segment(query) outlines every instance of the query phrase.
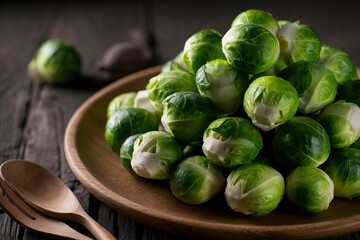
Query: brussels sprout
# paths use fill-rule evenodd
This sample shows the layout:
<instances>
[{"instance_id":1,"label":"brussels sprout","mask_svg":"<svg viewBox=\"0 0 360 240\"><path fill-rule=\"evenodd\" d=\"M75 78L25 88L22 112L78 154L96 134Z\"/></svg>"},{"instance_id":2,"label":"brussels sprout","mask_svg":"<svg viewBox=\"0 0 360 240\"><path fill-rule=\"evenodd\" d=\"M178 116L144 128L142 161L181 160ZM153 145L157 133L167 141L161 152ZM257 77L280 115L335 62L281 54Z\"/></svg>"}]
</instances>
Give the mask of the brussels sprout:
<instances>
[{"instance_id":1,"label":"brussels sprout","mask_svg":"<svg viewBox=\"0 0 360 240\"><path fill-rule=\"evenodd\" d=\"M281 201L285 192L284 177L276 170L269 166L257 163L250 163L241 166L231 172L227 179L225 194L226 201L228 206L235 211L244 214L259 217L270 213L276 208Z\"/></svg>"},{"instance_id":2,"label":"brussels sprout","mask_svg":"<svg viewBox=\"0 0 360 240\"><path fill-rule=\"evenodd\" d=\"M291 63L282 71L277 75L292 83L297 90L299 95L299 102L298 111L304 114L308 114L315 113L334 101L337 93L337 84L334 75L331 71L320 65L315 63L300 61L302 62Z\"/></svg>"},{"instance_id":3,"label":"brussels sprout","mask_svg":"<svg viewBox=\"0 0 360 240\"><path fill-rule=\"evenodd\" d=\"M337 197L349 198L349 199L360 196L360 150L353 148L346 148L335 152L331 154L328 160L324 163L323 169L329 176L333 180L334 184L334 195Z\"/></svg>"},{"instance_id":4,"label":"brussels sprout","mask_svg":"<svg viewBox=\"0 0 360 240\"><path fill-rule=\"evenodd\" d=\"M325 129L329 135L331 147L335 149L338 149L347 147L353 143L359 138L360 134L360 108L355 103L347 102L343 100L339 100L339 101L332 103L325 108L320 114L317 119L317 120Z\"/></svg>"},{"instance_id":5,"label":"brussels sprout","mask_svg":"<svg viewBox=\"0 0 360 240\"><path fill-rule=\"evenodd\" d=\"M327 45L323 45L321 49L320 56L318 63L322 65L333 72L338 85L340 87L350 81L357 79L358 77L356 66L350 58L348 54L341 50L333 46Z\"/></svg>"},{"instance_id":6,"label":"brussels sprout","mask_svg":"<svg viewBox=\"0 0 360 240\"><path fill-rule=\"evenodd\" d=\"M134 106L134 100L136 96L136 92L124 92L126 93L121 93L121 94L112 99L108 105L107 112L107 118L111 118L109 117L116 111L120 109L127 108L133 108Z\"/></svg>"},{"instance_id":7,"label":"brussels sprout","mask_svg":"<svg viewBox=\"0 0 360 240\"><path fill-rule=\"evenodd\" d=\"M133 157L131 161L131 166L135 173L142 177L152 179L168 179L170 175L170 168L177 162L181 160L183 155L183 151L181 147L174 137L167 133L160 131L149 131L139 136L135 141L134 146Z\"/></svg>"},{"instance_id":8,"label":"brussels sprout","mask_svg":"<svg viewBox=\"0 0 360 240\"><path fill-rule=\"evenodd\" d=\"M81 67L81 59L79 54L69 42L59 39L49 39L42 44L37 51L29 63L28 68L29 74L38 80L52 84L59 85L66 84L80 75Z\"/></svg>"},{"instance_id":9,"label":"brussels sprout","mask_svg":"<svg viewBox=\"0 0 360 240\"><path fill-rule=\"evenodd\" d=\"M127 171L134 175L137 175L133 170L131 166L131 161L133 157L134 145L135 140L143 133L138 133L127 138L123 143L120 148L120 152L119 154L121 162Z\"/></svg>"},{"instance_id":10,"label":"brussels sprout","mask_svg":"<svg viewBox=\"0 0 360 240\"><path fill-rule=\"evenodd\" d=\"M360 107L360 93L359 95L360 89L360 79L359 79L348 82L344 85L340 91L337 97L337 99L341 99L346 101L348 102L352 102L356 104Z\"/></svg>"},{"instance_id":11,"label":"brussels sprout","mask_svg":"<svg viewBox=\"0 0 360 240\"><path fill-rule=\"evenodd\" d=\"M278 60L280 49L278 40L270 31L260 25L252 24L243 24L241 25L237 25L229 29L222 39L222 46L224 54L230 65L237 69L246 73L257 74L265 71L274 65L274 63Z\"/></svg>"},{"instance_id":12,"label":"brussels sprout","mask_svg":"<svg viewBox=\"0 0 360 240\"><path fill-rule=\"evenodd\" d=\"M161 72L166 72L176 70L180 70L187 71L187 67L182 58L183 52L182 50L175 58L170 60L164 64L165 65L161 68Z\"/></svg>"},{"instance_id":13,"label":"brussels sprout","mask_svg":"<svg viewBox=\"0 0 360 240\"><path fill-rule=\"evenodd\" d=\"M213 29L206 28L199 31L194 34L186 40L184 48L182 57L185 64L189 72L195 74L199 68L207 62L216 59L226 59L222 51L222 44L221 46L222 35L217 31Z\"/></svg>"},{"instance_id":14,"label":"brussels sprout","mask_svg":"<svg viewBox=\"0 0 360 240\"><path fill-rule=\"evenodd\" d=\"M163 110L162 101L169 95L175 92L184 91L194 92L198 92L195 80L195 76L187 72L178 70L167 72L163 72L151 78L148 83L146 87L148 93L148 97L151 103L157 110L161 112Z\"/></svg>"},{"instance_id":15,"label":"brussels sprout","mask_svg":"<svg viewBox=\"0 0 360 240\"><path fill-rule=\"evenodd\" d=\"M321 45L320 39L316 31L307 25L302 24L298 21L296 22L290 23L283 25L281 29L278 32L277 37L279 41L280 45L280 58L284 60L287 64L300 61L307 61L314 62L318 61L320 57Z\"/></svg>"},{"instance_id":16,"label":"brussels sprout","mask_svg":"<svg viewBox=\"0 0 360 240\"><path fill-rule=\"evenodd\" d=\"M264 76L256 79L251 83L245 93L243 106L246 113L252 120L253 124L264 131L268 131L275 128L277 126L284 123L293 117L296 113L299 101L299 97L296 89L291 83L281 78L274 76Z\"/></svg>"},{"instance_id":17,"label":"brussels sprout","mask_svg":"<svg viewBox=\"0 0 360 240\"><path fill-rule=\"evenodd\" d=\"M214 163L224 167L231 167L250 162L254 159L262 148L263 143L261 134L258 129L253 126L249 120L238 117L223 117L225 118L220 118L212 122L204 132L202 149L205 155L213 161Z\"/></svg>"},{"instance_id":18,"label":"brussels sprout","mask_svg":"<svg viewBox=\"0 0 360 240\"><path fill-rule=\"evenodd\" d=\"M263 10L257 9L250 9L240 13L240 14L235 17L231 25L231 27L233 27L237 25L249 23L260 25L264 27L270 31L275 37L278 30L279 30L279 26L272 14Z\"/></svg>"},{"instance_id":19,"label":"brussels sprout","mask_svg":"<svg viewBox=\"0 0 360 240\"><path fill-rule=\"evenodd\" d=\"M160 118L162 112L158 110L153 106L148 97L148 92L145 88L145 90L139 90L136 94L134 101L134 107L138 108L142 108L154 114L156 117Z\"/></svg>"},{"instance_id":20,"label":"brussels sprout","mask_svg":"<svg viewBox=\"0 0 360 240\"><path fill-rule=\"evenodd\" d=\"M290 203L298 209L307 213L316 213L321 212L328 209L329 205L334 197L334 184L331 178L322 170L316 167L312 166L298 166L290 172L286 179L286 188L285 192Z\"/></svg>"},{"instance_id":21,"label":"brussels sprout","mask_svg":"<svg viewBox=\"0 0 360 240\"><path fill-rule=\"evenodd\" d=\"M191 92L178 92L170 95L163 100L164 109L161 121L166 131L174 136L181 141L187 143L195 143L201 142L204 132L210 123L217 118L217 113L214 105L209 99L201 96L200 94Z\"/></svg>"},{"instance_id":22,"label":"brussels sprout","mask_svg":"<svg viewBox=\"0 0 360 240\"><path fill-rule=\"evenodd\" d=\"M304 116L295 116L284 124L278 127L275 131L273 141L273 151L276 161L283 166L292 167L296 167L301 165L314 166L319 166L327 160L331 150L329 137L326 131L318 122L311 118Z\"/></svg>"},{"instance_id":23,"label":"brussels sprout","mask_svg":"<svg viewBox=\"0 0 360 240\"><path fill-rule=\"evenodd\" d=\"M112 114L110 118L107 120L105 128L105 138L107 142L113 151L117 154L119 154L120 148L124 141L130 136L138 133L142 133L158 129L158 120L153 114L146 110L139 108L125 108L119 110Z\"/></svg>"},{"instance_id":24,"label":"brussels sprout","mask_svg":"<svg viewBox=\"0 0 360 240\"><path fill-rule=\"evenodd\" d=\"M222 173L218 167L209 161L206 157L202 156L193 156L187 158L175 166L170 176L170 186L172 194L178 199L189 204L201 204L206 202L210 200L211 198L222 190L225 182L225 179Z\"/></svg>"},{"instance_id":25,"label":"brussels sprout","mask_svg":"<svg viewBox=\"0 0 360 240\"><path fill-rule=\"evenodd\" d=\"M243 98L245 92L249 84L248 75L240 72L237 70L231 67L227 61L222 59L217 59L206 63L206 64L199 68L196 75L196 84L200 95L205 96L211 99L214 103L217 110L220 114L225 114L232 113L236 111L242 106Z\"/></svg>"}]
</instances>

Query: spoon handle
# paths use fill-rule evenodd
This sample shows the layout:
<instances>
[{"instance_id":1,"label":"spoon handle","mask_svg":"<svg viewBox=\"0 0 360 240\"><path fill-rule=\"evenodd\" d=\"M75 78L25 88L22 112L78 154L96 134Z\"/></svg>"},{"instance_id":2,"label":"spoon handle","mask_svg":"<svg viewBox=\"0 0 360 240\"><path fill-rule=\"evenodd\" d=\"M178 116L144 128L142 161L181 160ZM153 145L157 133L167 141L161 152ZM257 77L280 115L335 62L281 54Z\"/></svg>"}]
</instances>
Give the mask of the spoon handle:
<instances>
[{"instance_id":1,"label":"spoon handle","mask_svg":"<svg viewBox=\"0 0 360 240\"><path fill-rule=\"evenodd\" d=\"M88 215L82 207L79 207L74 213L78 218L76 219L78 223L82 224L87 229L91 232L94 237L99 240L116 240L116 238L106 229L97 222L90 216Z\"/></svg>"}]
</instances>

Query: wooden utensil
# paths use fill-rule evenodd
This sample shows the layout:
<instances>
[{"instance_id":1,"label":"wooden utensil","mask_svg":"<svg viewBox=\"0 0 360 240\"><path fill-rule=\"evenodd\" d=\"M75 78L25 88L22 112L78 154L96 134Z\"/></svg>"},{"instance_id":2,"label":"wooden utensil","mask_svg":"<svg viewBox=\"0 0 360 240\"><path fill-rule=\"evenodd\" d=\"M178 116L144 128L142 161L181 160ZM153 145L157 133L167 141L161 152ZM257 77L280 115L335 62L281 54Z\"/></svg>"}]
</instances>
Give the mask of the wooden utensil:
<instances>
[{"instance_id":1,"label":"wooden utensil","mask_svg":"<svg viewBox=\"0 0 360 240\"><path fill-rule=\"evenodd\" d=\"M0 168L0 175L23 200L36 210L50 217L66 220L70 220L81 224L85 227L98 239L104 240L109 239L116 239L109 232L87 214L80 204L78 200L71 190L62 182L63 181L46 169L39 165L30 161L18 159L10 160L3 163Z\"/></svg>"},{"instance_id":2,"label":"wooden utensil","mask_svg":"<svg viewBox=\"0 0 360 240\"><path fill-rule=\"evenodd\" d=\"M45 236L51 237L81 240L89 240L92 239L76 231L62 221L56 219L50 218L37 212L28 205L12 191L8 185L0 178L0 186L2 191L0 194L0 204L5 211L20 225L25 228L31 231L36 232Z\"/></svg>"}]
</instances>

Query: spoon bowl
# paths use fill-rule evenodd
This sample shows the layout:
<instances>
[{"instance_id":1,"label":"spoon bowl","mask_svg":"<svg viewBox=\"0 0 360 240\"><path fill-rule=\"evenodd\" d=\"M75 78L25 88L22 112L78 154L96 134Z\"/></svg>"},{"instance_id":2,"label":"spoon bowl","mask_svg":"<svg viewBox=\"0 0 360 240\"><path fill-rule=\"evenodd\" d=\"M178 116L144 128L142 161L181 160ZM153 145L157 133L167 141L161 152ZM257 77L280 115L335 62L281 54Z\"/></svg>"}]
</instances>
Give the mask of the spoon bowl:
<instances>
[{"instance_id":1,"label":"spoon bowl","mask_svg":"<svg viewBox=\"0 0 360 240\"><path fill-rule=\"evenodd\" d=\"M51 217L65 220L69 220L80 223L84 226L98 239L115 239L110 233L93 219L86 213L73 193L61 179L43 167L33 162L19 159L15 159L13 160L9 160L2 164L0 168L0 175L22 199L35 209L44 214Z\"/></svg>"}]
</instances>

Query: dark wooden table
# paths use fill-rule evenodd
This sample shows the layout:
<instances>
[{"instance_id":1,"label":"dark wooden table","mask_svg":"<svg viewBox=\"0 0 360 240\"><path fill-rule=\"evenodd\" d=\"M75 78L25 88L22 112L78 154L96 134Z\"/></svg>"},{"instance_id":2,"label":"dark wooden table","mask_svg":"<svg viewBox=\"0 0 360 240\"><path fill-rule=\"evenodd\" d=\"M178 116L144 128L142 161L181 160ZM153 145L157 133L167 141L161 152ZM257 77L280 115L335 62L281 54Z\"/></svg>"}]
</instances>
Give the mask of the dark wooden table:
<instances>
[{"instance_id":1,"label":"dark wooden table","mask_svg":"<svg viewBox=\"0 0 360 240\"><path fill-rule=\"evenodd\" d=\"M174 57L183 47L185 40L193 33L201 28L210 27L225 33L234 17L241 11L251 8L259 8L269 11L278 19L298 20L313 27L319 34L323 43L333 44L347 52L358 66L360 62L360 44L359 12L354 1L283 1L206 1L202 2L188 1L133 0L112 2L106 1L58 1L22 3L23 2L0 3L0 163L15 158L32 160L45 166L59 176L74 192L87 212L110 231L119 239L130 240L156 240L185 239L167 232L144 225L135 219L130 219L104 205L87 191L74 176L67 163L64 152L64 133L69 120L80 104L106 84L102 81L93 81L100 77L96 64L102 57L106 49L114 43L130 40L129 34L132 30L137 29L151 33L155 43L152 47L156 57L151 65L162 63ZM84 77L82 82L71 87L57 87L32 81L27 74L27 64L35 51L43 41L54 37L65 39L72 43L78 50L82 57L83 63L82 73ZM6 214L0 210L0 239L43 239L42 237L25 230L17 224ZM359 233L349 233L348 235L336 237L332 239L360 239Z\"/></svg>"}]
</instances>

